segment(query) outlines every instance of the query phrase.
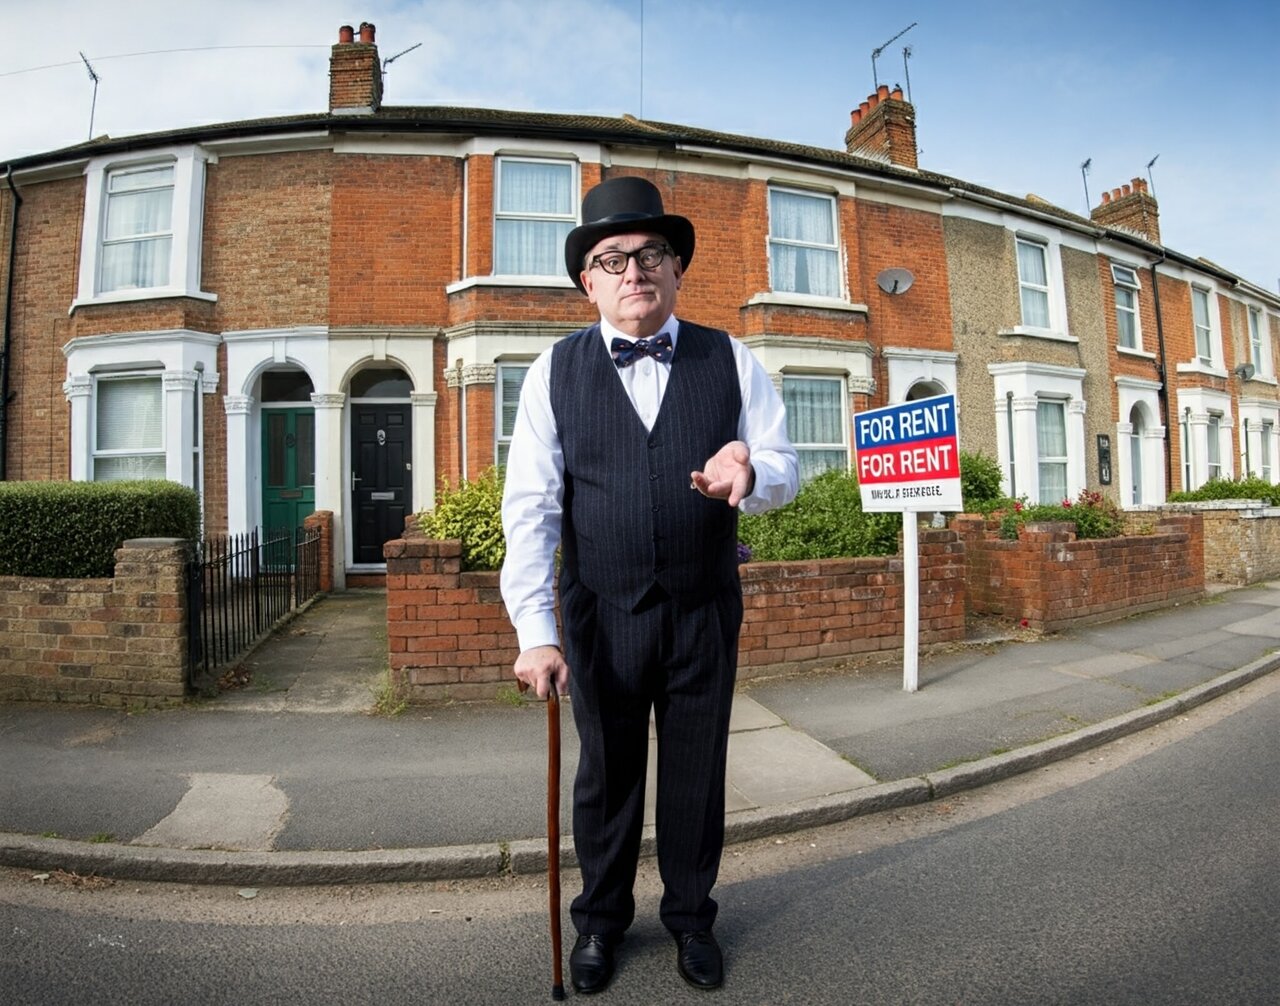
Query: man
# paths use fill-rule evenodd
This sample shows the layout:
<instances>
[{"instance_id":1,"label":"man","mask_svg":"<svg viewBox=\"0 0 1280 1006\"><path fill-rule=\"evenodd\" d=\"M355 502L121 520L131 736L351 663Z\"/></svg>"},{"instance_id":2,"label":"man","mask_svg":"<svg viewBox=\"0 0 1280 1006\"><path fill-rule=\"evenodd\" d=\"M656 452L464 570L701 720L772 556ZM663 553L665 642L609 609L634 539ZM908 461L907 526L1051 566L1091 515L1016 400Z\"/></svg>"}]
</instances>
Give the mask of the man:
<instances>
[{"instance_id":1,"label":"man","mask_svg":"<svg viewBox=\"0 0 1280 1006\"><path fill-rule=\"evenodd\" d=\"M570 910L579 935L570 956L571 983L580 994L603 991L613 974L615 949L634 916L633 888L641 836L651 708L657 735L657 854L664 890L659 915L676 940L678 971L694 987L717 988L723 979L722 955L712 931L717 905L711 897L723 845L725 764L742 605L736 554L737 508L756 513L790 501L797 490L798 466L778 392L748 349L725 333L674 318L677 294L694 251L694 227L685 217L665 214L658 189L642 178L620 176L593 187L582 201L582 224L567 236L564 256L570 276L600 312L601 322L570 335L536 360L525 378L509 453L502 511L508 549L500 583L521 646L514 673L541 698L569 687L581 751L574 792L573 833L584 886ZM557 545L563 558L559 583L564 649L556 629L553 589Z\"/></svg>"}]
</instances>

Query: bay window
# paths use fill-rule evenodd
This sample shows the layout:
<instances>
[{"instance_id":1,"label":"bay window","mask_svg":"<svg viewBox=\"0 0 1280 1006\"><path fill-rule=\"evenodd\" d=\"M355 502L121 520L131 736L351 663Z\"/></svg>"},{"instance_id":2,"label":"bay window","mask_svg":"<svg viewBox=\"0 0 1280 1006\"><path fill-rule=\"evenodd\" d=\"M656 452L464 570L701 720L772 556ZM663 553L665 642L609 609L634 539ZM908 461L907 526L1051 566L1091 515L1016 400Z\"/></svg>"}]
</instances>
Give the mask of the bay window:
<instances>
[{"instance_id":1,"label":"bay window","mask_svg":"<svg viewBox=\"0 0 1280 1006\"><path fill-rule=\"evenodd\" d=\"M94 417L93 481L113 481L131 479L162 479L166 477L166 463L162 382L159 373L123 377L101 378L97 381Z\"/></svg>"},{"instance_id":2,"label":"bay window","mask_svg":"<svg viewBox=\"0 0 1280 1006\"><path fill-rule=\"evenodd\" d=\"M1043 400L1037 401L1036 420L1038 475L1038 498L1041 503L1052 503L1069 498L1067 471L1068 460L1067 453L1066 412L1065 402L1058 400Z\"/></svg>"},{"instance_id":3,"label":"bay window","mask_svg":"<svg viewBox=\"0 0 1280 1006\"><path fill-rule=\"evenodd\" d=\"M788 436L797 451L801 483L805 482L828 470L846 470L848 466L848 451L845 432L845 412L843 379L835 377L815 377L783 376L782 396L787 415Z\"/></svg>"}]
</instances>

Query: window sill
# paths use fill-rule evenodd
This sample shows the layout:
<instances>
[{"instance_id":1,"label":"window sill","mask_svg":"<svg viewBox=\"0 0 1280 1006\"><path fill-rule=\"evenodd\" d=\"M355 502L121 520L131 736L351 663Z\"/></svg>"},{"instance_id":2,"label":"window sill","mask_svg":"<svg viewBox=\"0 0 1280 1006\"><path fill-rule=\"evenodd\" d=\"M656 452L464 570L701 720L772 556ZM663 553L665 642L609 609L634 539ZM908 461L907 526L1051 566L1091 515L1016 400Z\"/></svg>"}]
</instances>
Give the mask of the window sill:
<instances>
[{"instance_id":1,"label":"window sill","mask_svg":"<svg viewBox=\"0 0 1280 1006\"><path fill-rule=\"evenodd\" d=\"M1156 361L1156 354L1137 348L1117 345L1117 352L1122 355L1136 357L1152 361Z\"/></svg>"},{"instance_id":2,"label":"window sill","mask_svg":"<svg viewBox=\"0 0 1280 1006\"><path fill-rule=\"evenodd\" d=\"M997 334L1001 336L1010 336L1034 338L1050 341L1054 341L1073 344L1078 344L1079 339L1066 333L1054 330L1024 326L1019 325L1012 328L998 330Z\"/></svg>"},{"instance_id":3,"label":"window sill","mask_svg":"<svg viewBox=\"0 0 1280 1006\"><path fill-rule=\"evenodd\" d=\"M445 286L447 296L473 288L482 287L514 287L560 289L576 289L575 285L568 277L558 276L523 275L492 275L470 277Z\"/></svg>"},{"instance_id":4,"label":"window sill","mask_svg":"<svg viewBox=\"0 0 1280 1006\"><path fill-rule=\"evenodd\" d=\"M195 290L189 290L171 287L123 290L97 294L88 298L78 298L73 301L68 313L73 313L79 308L93 306L126 303L148 300L187 298L215 303L218 299L216 294Z\"/></svg>"},{"instance_id":5,"label":"window sill","mask_svg":"<svg viewBox=\"0 0 1280 1006\"><path fill-rule=\"evenodd\" d=\"M767 291L755 294L747 301L746 306L760 305L803 308L812 308L862 314L868 314L868 307L864 304L857 304L838 298L786 292Z\"/></svg>"},{"instance_id":6,"label":"window sill","mask_svg":"<svg viewBox=\"0 0 1280 1006\"><path fill-rule=\"evenodd\" d=\"M1206 363L1200 360L1176 363L1176 373L1193 373L1225 379L1228 375L1225 370L1214 365Z\"/></svg>"},{"instance_id":7,"label":"window sill","mask_svg":"<svg viewBox=\"0 0 1280 1006\"><path fill-rule=\"evenodd\" d=\"M1255 372L1254 376L1248 379L1245 383L1259 383L1275 387L1277 384L1277 379L1275 375L1269 374L1261 374Z\"/></svg>"}]
</instances>

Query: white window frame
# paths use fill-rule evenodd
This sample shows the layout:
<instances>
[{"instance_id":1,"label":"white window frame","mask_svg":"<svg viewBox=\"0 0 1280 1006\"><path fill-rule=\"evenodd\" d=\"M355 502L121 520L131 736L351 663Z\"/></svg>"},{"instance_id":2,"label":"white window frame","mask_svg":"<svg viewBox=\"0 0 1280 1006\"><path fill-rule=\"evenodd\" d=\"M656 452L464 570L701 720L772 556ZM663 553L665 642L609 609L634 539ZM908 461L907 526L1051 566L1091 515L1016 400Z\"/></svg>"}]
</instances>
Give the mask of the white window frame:
<instances>
[{"instance_id":1,"label":"white window frame","mask_svg":"<svg viewBox=\"0 0 1280 1006\"><path fill-rule=\"evenodd\" d=\"M1272 481L1273 462L1272 457L1274 451L1275 425L1273 421L1262 421L1259 442L1260 455L1259 466L1259 474L1262 479L1268 482Z\"/></svg>"},{"instance_id":2,"label":"white window frame","mask_svg":"<svg viewBox=\"0 0 1280 1006\"><path fill-rule=\"evenodd\" d=\"M1194 345L1196 361L1204 366L1215 366L1214 349L1215 340L1212 319L1212 291L1204 287L1193 285L1191 289ZM1197 315L1196 307L1203 299L1205 319L1202 324Z\"/></svg>"},{"instance_id":3,"label":"white window frame","mask_svg":"<svg viewBox=\"0 0 1280 1006\"><path fill-rule=\"evenodd\" d=\"M200 290L205 174L206 164L216 160L212 155L196 145L149 150L145 156L112 155L91 159L84 171L86 185L77 294L70 310L87 305L172 297L191 297L215 302L217 296ZM161 286L105 291L101 289L101 278L109 183L113 174L169 164L173 167L173 197L168 282Z\"/></svg>"},{"instance_id":4,"label":"white window frame","mask_svg":"<svg viewBox=\"0 0 1280 1006\"><path fill-rule=\"evenodd\" d=\"M769 184L767 195L768 228L767 249L771 292L785 298L809 298L822 301L845 301L845 283L840 246L840 233L837 197L833 194L788 186ZM773 196L775 192L787 194L826 202L830 210L832 230L832 243L828 244L775 237L773 225ZM831 253L835 263L836 285L833 291L817 293L797 291L780 288L774 273L774 246L785 246Z\"/></svg>"},{"instance_id":5,"label":"white window frame","mask_svg":"<svg viewBox=\"0 0 1280 1006\"><path fill-rule=\"evenodd\" d=\"M501 220L530 220L577 226L579 213L580 171L578 161L568 158L523 156L517 155L497 155L493 163L493 205L491 249L491 275L508 278L532 279L536 282L542 282L566 279L563 254L556 256L556 271L552 273L507 273L498 271L499 224ZM570 212L566 214L551 214L520 211L502 211L502 171L504 163L532 163L562 166L568 169L570 174Z\"/></svg>"},{"instance_id":6,"label":"white window frame","mask_svg":"<svg viewBox=\"0 0 1280 1006\"><path fill-rule=\"evenodd\" d=\"M1064 492L1062 499L1074 498L1070 492L1069 455L1069 435L1067 427L1067 414L1068 400L1054 396L1039 395L1036 405L1036 422L1037 498L1043 503L1061 502L1061 500L1045 499L1043 491L1045 466L1051 466L1062 469ZM1040 412L1047 405L1061 410L1064 454L1059 455L1045 455L1040 452L1040 438L1039 434Z\"/></svg>"},{"instance_id":7,"label":"white window frame","mask_svg":"<svg viewBox=\"0 0 1280 1006\"><path fill-rule=\"evenodd\" d=\"M497 364L495 384L494 454L495 464L505 465L515 421L514 407L518 405L520 392L532 362L528 360L499 360ZM504 396L506 385L506 375L517 370L522 371L520 384L516 389L516 401L509 403L513 406L511 429L506 429L505 414L507 402Z\"/></svg>"},{"instance_id":8,"label":"white window frame","mask_svg":"<svg viewBox=\"0 0 1280 1006\"><path fill-rule=\"evenodd\" d=\"M1046 243L1020 235L1015 235L1015 255L1018 277L1019 301L1019 322L1022 327L1030 329L1051 329L1053 316L1052 303L1052 273L1050 268L1049 251ZM1022 257L1020 251L1023 246L1034 249L1040 254L1046 282L1042 285L1024 276L1022 269ZM1045 325L1036 325L1028 321L1025 304L1023 298L1025 290L1044 296Z\"/></svg>"},{"instance_id":9,"label":"white window frame","mask_svg":"<svg viewBox=\"0 0 1280 1006\"><path fill-rule=\"evenodd\" d=\"M1112 262L1111 269L1115 293L1115 302L1118 343L1118 348L1123 350L1142 351L1142 336L1140 316L1140 283L1137 270L1129 266ZM1122 314L1131 320L1133 337L1132 344L1125 345L1121 320ZM1121 291L1126 291L1132 299L1132 306L1121 305Z\"/></svg>"},{"instance_id":10,"label":"white window frame","mask_svg":"<svg viewBox=\"0 0 1280 1006\"><path fill-rule=\"evenodd\" d=\"M1206 459L1207 479L1211 481L1222 478L1223 471L1221 442L1223 429L1223 415L1212 411L1207 417L1206 438Z\"/></svg>"},{"instance_id":11,"label":"white window frame","mask_svg":"<svg viewBox=\"0 0 1280 1006\"><path fill-rule=\"evenodd\" d=\"M780 392L785 404L788 385L802 382L809 383L829 383L838 385L839 401L838 412L840 439L836 441L800 441L793 438L793 444L799 456L804 457L806 453L813 454L819 452L842 452L844 459L844 471L849 469L849 429L848 385L844 375L816 373L783 372L781 376L781 385ZM807 476L806 481L833 468L828 467Z\"/></svg>"},{"instance_id":12,"label":"white window frame","mask_svg":"<svg viewBox=\"0 0 1280 1006\"><path fill-rule=\"evenodd\" d=\"M93 385L93 407L91 413L91 432L92 455L89 471L89 481L101 481L98 476L98 462L115 459L144 458L159 459L160 475L137 476L144 479L161 479L165 478L166 440L166 428L164 402L164 385L162 372L153 369L113 373L96 376ZM105 387L143 381L154 384L156 393L159 426L155 443L124 448L105 448L100 445L99 413Z\"/></svg>"},{"instance_id":13,"label":"white window frame","mask_svg":"<svg viewBox=\"0 0 1280 1006\"><path fill-rule=\"evenodd\" d=\"M1275 375L1271 341L1269 337L1270 327L1266 311L1260 305L1245 303L1250 351L1250 361L1255 369L1254 378L1269 382L1274 381Z\"/></svg>"}]
</instances>

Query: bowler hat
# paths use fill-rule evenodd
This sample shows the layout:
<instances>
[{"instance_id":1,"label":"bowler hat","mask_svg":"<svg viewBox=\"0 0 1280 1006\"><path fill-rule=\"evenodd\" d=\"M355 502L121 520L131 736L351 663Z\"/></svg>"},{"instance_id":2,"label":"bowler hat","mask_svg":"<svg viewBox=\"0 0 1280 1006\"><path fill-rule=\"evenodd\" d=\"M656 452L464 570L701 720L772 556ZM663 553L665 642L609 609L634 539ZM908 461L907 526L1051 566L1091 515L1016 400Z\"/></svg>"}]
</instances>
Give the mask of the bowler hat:
<instances>
[{"instance_id":1,"label":"bowler hat","mask_svg":"<svg viewBox=\"0 0 1280 1006\"><path fill-rule=\"evenodd\" d=\"M603 238L624 233L651 232L659 234L667 240L686 270L693 255L695 236L692 223L683 216L665 213L660 192L651 182L641 177L623 176L606 180L588 191L582 202L582 224L569 233L565 242L565 263L569 275L579 290L586 293L580 278L586 253Z\"/></svg>"}]
</instances>

